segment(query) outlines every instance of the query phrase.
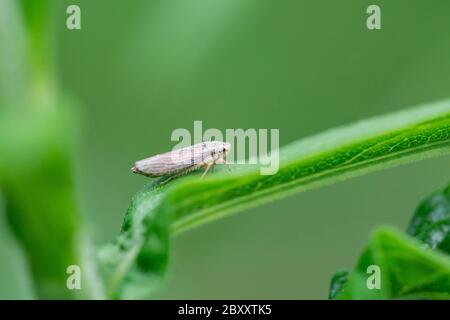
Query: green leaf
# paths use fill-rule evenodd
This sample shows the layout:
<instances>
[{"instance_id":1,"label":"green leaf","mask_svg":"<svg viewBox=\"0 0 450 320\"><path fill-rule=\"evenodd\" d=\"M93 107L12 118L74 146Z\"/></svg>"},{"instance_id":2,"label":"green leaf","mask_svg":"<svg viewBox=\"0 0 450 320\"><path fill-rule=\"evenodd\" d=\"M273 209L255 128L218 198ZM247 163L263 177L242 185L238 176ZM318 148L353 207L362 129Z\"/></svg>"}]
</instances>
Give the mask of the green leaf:
<instances>
[{"instance_id":1,"label":"green leaf","mask_svg":"<svg viewBox=\"0 0 450 320\"><path fill-rule=\"evenodd\" d=\"M445 189L437 191L422 201L411 221L408 228L408 234L423 242L424 246L433 249L439 249L448 254L449 253L450 207L449 201L450 195L450 184ZM349 278L348 274L339 271L332 277L329 298L334 299L339 296L345 297L349 297L356 294L356 298L375 298L366 291L364 295L359 296L362 287L364 286L363 281L369 277L359 270L355 272L352 279L356 278L360 280L353 280L357 285L351 283L346 287ZM433 298L434 293L436 297L440 297L440 294L429 292L423 297ZM375 255L378 257L387 254L382 252ZM345 287L347 290L346 294L342 294ZM415 268L415 265L410 265L409 268ZM383 298L391 298L388 296L383 296ZM408 256L408 251L403 253ZM394 261L390 261L394 265Z\"/></svg>"},{"instance_id":2,"label":"green leaf","mask_svg":"<svg viewBox=\"0 0 450 320\"><path fill-rule=\"evenodd\" d=\"M450 183L445 189L437 191L425 199L419 206L410 222L407 233L429 245L433 249L438 249L450 255Z\"/></svg>"},{"instance_id":3,"label":"green leaf","mask_svg":"<svg viewBox=\"0 0 450 320\"><path fill-rule=\"evenodd\" d=\"M52 0L42 0L38 1L30 0L21 0L21 5L27 37L27 48L29 66L30 68L29 77L31 77L31 86L27 94L32 95L33 101L52 102L53 96L56 90L55 79L55 45L54 41L55 35L55 6L56 2Z\"/></svg>"},{"instance_id":4,"label":"green leaf","mask_svg":"<svg viewBox=\"0 0 450 320\"><path fill-rule=\"evenodd\" d=\"M26 49L26 37L21 19L19 3L14 0L2 0L0 3L0 70L2 70L0 73L0 109L17 107L18 105L23 104L24 96L24 92L28 89L27 78Z\"/></svg>"},{"instance_id":5,"label":"green leaf","mask_svg":"<svg viewBox=\"0 0 450 320\"><path fill-rule=\"evenodd\" d=\"M280 169L276 175L266 176L260 175L258 167L247 165L235 165L231 174L222 169L202 179L194 174L174 180L170 183L161 186L158 181L149 184L135 196L130 207L125 216L121 233L116 241L101 250L99 255L106 279L109 295L115 297L124 297L145 294L153 289L153 283L148 283L146 290L142 289L143 278L162 278L167 261L170 235L179 233L193 227L238 211L299 192L340 181L374 171L438 155L442 155L450 152L450 100L437 103L432 103L416 108L359 122L327 131L321 134L300 140L280 150Z\"/></svg>"},{"instance_id":6,"label":"green leaf","mask_svg":"<svg viewBox=\"0 0 450 320\"><path fill-rule=\"evenodd\" d=\"M406 236L400 232L388 227L381 227L374 232L367 248L361 256L354 270L338 296L338 299L450 299L450 259L442 253L423 246L421 242ZM380 268L381 289L369 289L367 283L374 272L368 272L368 267L374 265Z\"/></svg>"},{"instance_id":7,"label":"green leaf","mask_svg":"<svg viewBox=\"0 0 450 320\"><path fill-rule=\"evenodd\" d=\"M336 272L333 276L331 280L329 294L329 299L336 299L337 296L343 292L343 289L346 282L347 282L350 275L350 271L348 270L341 270Z\"/></svg>"},{"instance_id":8,"label":"green leaf","mask_svg":"<svg viewBox=\"0 0 450 320\"><path fill-rule=\"evenodd\" d=\"M6 207L6 215L9 226L23 249L29 265L37 297L45 299L64 299L102 297L101 283L95 280L95 266L91 265L92 255L75 202L71 169L71 161L73 142L74 115L72 105L66 99L62 108L49 112L35 112L20 113L10 110L0 112L0 185L0 190L4 196ZM81 290L69 290L66 284L68 279L67 268L72 265L78 265L82 269Z\"/></svg>"},{"instance_id":9,"label":"green leaf","mask_svg":"<svg viewBox=\"0 0 450 320\"><path fill-rule=\"evenodd\" d=\"M151 214L162 199L161 189L154 182L146 186L134 197L126 215L127 220L124 222L121 233L112 243L105 246L99 251L99 259L106 285L106 293L109 298L137 298L145 296L152 292L165 274L169 251L169 223L168 216L164 214Z\"/></svg>"},{"instance_id":10,"label":"green leaf","mask_svg":"<svg viewBox=\"0 0 450 320\"><path fill-rule=\"evenodd\" d=\"M0 71L0 109L15 109L20 108L28 110L36 108L45 108L54 107L57 103L59 94L55 80L55 46L54 39L57 28L54 24L56 2L52 0L42 0L38 1L30 0L1 0L0 5Z\"/></svg>"},{"instance_id":11,"label":"green leaf","mask_svg":"<svg viewBox=\"0 0 450 320\"><path fill-rule=\"evenodd\" d=\"M37 297L47 299L103 298L102 285L96 276L96 266L91 265L92 255L75 202L75 195L71 171L73 139L75 124L73 103L55 88L52 29L54 30L52 15L55 2L51 0L34 1L30 0L1 0L0 5L0 106L0 189L5 201L6 216L11 230L20 244L29 266ZM67 274L68 267L74 265L81 267L81 290L71 290L66 286L71 274Z\"/></svg>"}]
</instances>

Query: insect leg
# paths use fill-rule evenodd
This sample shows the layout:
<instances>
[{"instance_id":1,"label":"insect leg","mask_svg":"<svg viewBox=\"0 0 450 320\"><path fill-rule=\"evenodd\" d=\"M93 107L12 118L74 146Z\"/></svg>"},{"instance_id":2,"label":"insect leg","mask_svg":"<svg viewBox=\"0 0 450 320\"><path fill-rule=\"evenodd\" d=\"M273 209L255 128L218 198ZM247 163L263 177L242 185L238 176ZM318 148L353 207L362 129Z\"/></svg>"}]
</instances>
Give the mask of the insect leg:
<instances>
[{"instance_id":1,"label":"insect leg","mask_svg":"<svg viewBox=\"0 0 450 320\"><path fill-rule=\"evenodd\" d=\"M173 174L164 176L160 179L158 181L160 185L164 185L165 184L173 179L177 178L197 169L199 167L197 166L193 166L191 167Z\"/></svg>"},{"instance_id":2,"label":"insect leg","mask_svg":"<svg viewBox=\"0 0 450 320\"><path fill-rule=\"evenodd\" d=\"M226 159L227 158L223 157L218 159L213 163L216 164L224 164L226 165L228 170L231 172L231 169L229 165L226 161Z\"/></svg>"},{"instance_id":3,"label":"insect leg","mask_svg":"<svg viewBox=\"0 0 450 320\"><path fill-rule=\"evenodd\" d=\"M214 165L214 163L209 163L211 164L207 164L206 170L204 172L201 177L203 178L206 174L208 171L210 167Z\"/></svg>"},{"instance_id":4,"label":"insect leg","mask_svg":"<svg viewBox=\"0 0 450 320\"><path fill-rule=\"evenodd\" d=\"M224 155L223 158L223 164L225 164L229 172L231 172L231 168L227 162L226 159L226 155Z\"/></svg>"},{"instance_id":5,"label":"insect leg","mask_svg":"<svg viewBox=\"0 0 450 320\"><path fill-rule=\"evenodd\" d=\"M165 176L161 178L157 181L159 184L160 185L164 185L170 181L180 175L168 175L166 176Z\"/></svg>"}]
</instances>

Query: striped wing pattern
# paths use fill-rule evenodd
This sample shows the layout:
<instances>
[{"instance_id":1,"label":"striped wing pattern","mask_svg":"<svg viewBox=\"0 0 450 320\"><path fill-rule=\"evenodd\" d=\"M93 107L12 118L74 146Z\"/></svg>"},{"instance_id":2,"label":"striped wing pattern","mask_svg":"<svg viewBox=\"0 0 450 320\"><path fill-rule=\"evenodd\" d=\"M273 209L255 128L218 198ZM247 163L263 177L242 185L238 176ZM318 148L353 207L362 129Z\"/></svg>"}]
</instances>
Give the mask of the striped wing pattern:
<instances>
[{"instance_id":1,"label":"striped wing pattern","mask_svg":"<svg viewBox=\"0 0 450 320\"><path fill-rule=\"evenodd\" d=\"M136 162L134 168L140 173L156 177L165 175L178 173L187 170L193 169L202 165L205 163L205 159L211 157L211 153L216 146L213 142L205 142L165 153L141 160Z\"/></svg>"}]
</instances>

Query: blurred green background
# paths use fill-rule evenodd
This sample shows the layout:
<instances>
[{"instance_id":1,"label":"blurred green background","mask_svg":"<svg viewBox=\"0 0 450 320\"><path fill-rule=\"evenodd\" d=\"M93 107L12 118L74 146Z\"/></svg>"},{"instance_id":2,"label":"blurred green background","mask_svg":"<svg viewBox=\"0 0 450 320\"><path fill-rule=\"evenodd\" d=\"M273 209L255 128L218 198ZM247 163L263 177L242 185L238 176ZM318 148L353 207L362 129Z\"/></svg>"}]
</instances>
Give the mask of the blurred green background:
<instances>
[{"instance_id":1,"label":"blurred green background","mask_svg":"<svg viewBox=\"0 0 450 320\"><path fill-rule=\"evenodd\" d=\"M110 240L118 233L124 213L134 193L148 181L145 177L132 175L129 169L135 160L171 149L170 133L177 128L193 129L193 120L203 120L204 128L280 128L280 146L322 130L368 117L450 96L450 1L400 1L208 0L177 1L173 0L124 0L57 1L54 9L58 86L81 102L81 137L74 168L78 201L94 242L100 244ZM405 228L417 204L423 197L447 183L450 157L446 156L373 174L295 196L210 223L173 239L171 264L166 283L160 292L150 298L323 299L327 297L330 277L339 268L353 266L372 229L383 223ZM0 225L0 298L33 298L29 277L25 277L27 267L19 248L2 218ZM68 31L65 26L66 8L70 3L81 6L82 30ZM382 12L382 30L370 32L366 27L366 8L371 4L380 5Z\"/></svg>"}]
</instances>

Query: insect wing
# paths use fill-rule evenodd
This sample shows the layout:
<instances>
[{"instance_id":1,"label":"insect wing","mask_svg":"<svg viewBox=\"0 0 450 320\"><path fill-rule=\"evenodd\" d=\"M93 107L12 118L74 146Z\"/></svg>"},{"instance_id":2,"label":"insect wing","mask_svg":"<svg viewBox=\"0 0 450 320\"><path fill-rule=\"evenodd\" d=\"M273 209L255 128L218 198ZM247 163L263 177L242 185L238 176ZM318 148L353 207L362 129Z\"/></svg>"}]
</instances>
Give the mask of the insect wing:
<instances>
[{"instance_id":1,"label":"insect wing","mask_svg":"<svg viewBox=\"0 0 450 320\"><path fill-rule=\"evenodd\" d=\"M136 162L135 167L140 171L148 175L159 176L179 172L202 164L205 156L207 153L208 148L204 143L195 145L179 149L142 160Z\"/></svg>"}]
</instances>

